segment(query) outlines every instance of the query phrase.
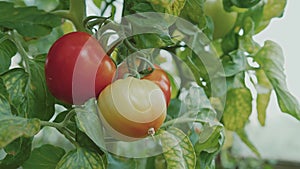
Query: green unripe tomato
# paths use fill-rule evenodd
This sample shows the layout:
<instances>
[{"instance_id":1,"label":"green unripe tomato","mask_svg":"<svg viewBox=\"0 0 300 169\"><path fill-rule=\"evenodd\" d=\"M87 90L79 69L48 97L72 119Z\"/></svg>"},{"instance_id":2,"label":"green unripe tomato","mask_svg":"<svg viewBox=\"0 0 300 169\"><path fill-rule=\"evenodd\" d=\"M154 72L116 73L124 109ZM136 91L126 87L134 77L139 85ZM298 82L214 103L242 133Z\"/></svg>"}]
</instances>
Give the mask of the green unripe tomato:
<instances>
[{"instance_id":1,"label":"green unripe tomato","mask_svg":"<svg viewBox=\"0 0 300 169\"><path fill-rule=\"evenodd\" d=\"M205 14L209 16L213 19L214 27L214 31L213 38L216 39L224 37L233 27L237 17L237 13L235 12L226 12L223 7L223 3L222 0L206 0L205 4L204 5L204 10Z\"/></svg>"}]
</instances>

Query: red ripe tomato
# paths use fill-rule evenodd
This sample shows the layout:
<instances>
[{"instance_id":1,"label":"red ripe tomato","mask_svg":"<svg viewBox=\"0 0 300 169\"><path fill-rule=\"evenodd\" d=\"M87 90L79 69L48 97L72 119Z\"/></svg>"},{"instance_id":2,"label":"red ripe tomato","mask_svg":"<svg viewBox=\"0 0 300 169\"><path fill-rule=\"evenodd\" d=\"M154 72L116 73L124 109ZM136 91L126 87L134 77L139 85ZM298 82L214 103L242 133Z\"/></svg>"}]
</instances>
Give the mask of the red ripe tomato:
<instances>
[{"instance_id":1,"label":"red ripe tomato","mask_svg":"<svg viewBox=\"0 0 300 169\"><path fill-rule=\"evenodd\" d=\"M51 47L46 59L45 68L46 83L51 93L58 99L66 103L73 104L81 104L93 97L97 97L104 88L112 82L116 69L115 64L105 52L97 40L89 34L82 32L72 32L61 37Z\"/></svg>"},{"instance_id":2,"label":"red ripe tomato","mask_svg":"<svg viewBox=\"0 0 300 169\"><path fill-rule=\"evenodd\" d=\"M146 79L152 81L158 85L163 92L164 94L167 105L169 105L170 100L171 96L171 92L170 81L166 72L162 69L159 66L155 65L155 69L152 73L145 76L141 79Z\"/></svg>"}]
</instances>

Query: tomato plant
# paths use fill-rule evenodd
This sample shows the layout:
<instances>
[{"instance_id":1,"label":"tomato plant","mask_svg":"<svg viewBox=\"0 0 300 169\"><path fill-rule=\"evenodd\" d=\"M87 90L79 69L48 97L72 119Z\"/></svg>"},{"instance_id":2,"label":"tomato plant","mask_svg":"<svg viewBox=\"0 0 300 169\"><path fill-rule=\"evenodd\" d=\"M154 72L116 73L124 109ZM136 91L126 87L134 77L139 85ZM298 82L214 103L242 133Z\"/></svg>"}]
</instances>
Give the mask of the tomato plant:
<instances>
[{"instance_id":1,"label":"tomato plant","mask_svg":"<svg viewBox=\"0 0 300 169\"><path fill-rule=\"evenodd\" d=\"M81 32L74 32L65 35L57 40L50 49L47 56L45 67L46 82L52 94L57 98L66 103L75 104L81 104L83 103L92 97L97 97L106 86L112 82L116 68L114 63L105 52L97 40L87 33Z\"/></svg>"},{"instance_id":2,"label":"tomato plant","mask_svg":"<svg viewBox=\"0 0 300 169\"><path fill-rule=\"evenodd\" d=\"M283 16L287 0L276 1L250 0L175 0L171 1L151 0L102 1L70 0L37 1L19 0L17 1L0 1L0 168L11 168L38 169L42 168L133 169L165 168L212 169L226 163L231 151L228 141L234 132L259 158L260 153L248 137L245 128L252 112L256 111L259 123L264 126L268 114L267 110L272 92L276 95L280 110L300 120L300 103L288 90L284 72L283 51L277 43L269 40L263 45L258 44L253 37L266 28L272 19ZM142 71L154 63L165 67L169 74L157 67L149 74ZM134 76L142 75L140 79L131 77L123 78L124 72ZM177 93L170 99L171 84L175 84L172 90Z\"/></svg>"},{"instance_id":3,"label":"tomato plant","mask_svg":"<svg viewBox=\"0 0 300 169\"><path fill-rule=\"evenodd\" d=\"M105 127L109 129L112 135L112 136L123 139L127 137L131 137L133 139L142 138L148 135L149 130L157 131L164 121L166 116L166 109L165 98L163 93L159 87L154 83L148 80L142 80L136 79L132 77L129 77L125 79L120 79L114 82L110 85L99 95L98 102L99 109L100 113L100 117L105 123ZM123 135L125 137L119 137Z\"/></svg>"}]
</instances>

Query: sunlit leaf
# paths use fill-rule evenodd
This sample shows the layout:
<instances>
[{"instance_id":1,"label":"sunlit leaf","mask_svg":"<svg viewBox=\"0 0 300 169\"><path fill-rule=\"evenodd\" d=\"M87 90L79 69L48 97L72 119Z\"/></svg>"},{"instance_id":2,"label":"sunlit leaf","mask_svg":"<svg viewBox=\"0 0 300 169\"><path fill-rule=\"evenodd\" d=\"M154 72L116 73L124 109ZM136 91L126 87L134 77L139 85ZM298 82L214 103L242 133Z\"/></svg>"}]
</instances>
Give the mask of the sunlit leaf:
<instances>
[{"instance_id":1,"label":"sunlit leaf","mask_svg":"<svg viewBox=\"0 0 300 169\"><path fill-rule=\"evenodd\" d=\"M284 10L286 6L287 0L268 0L266 4L264 6L263 10L262 21L260 23L259 27L256 29L259 31L263 30L269 24L271 19L277 17L282 17Z\"/></svg>"},{"instance_id":2,"label":"sunlit leaf","mask_svg":"<svg viewBox=\"0 0 300 169\"><path fill-rule=\"evenodd\" d=\"M258 115L258 119L261 125L265 126L266 115L266 111L269 104L271 93L273 88L271 84L263 70L260 69L256 71L257 84L255 85L257 93L257 97L256 101L257 107L256 105Z\"/></svg>"},{"instance_id":3,"label":"sunlit leaf","mask_svg":"<svg viewBox=\"0 0 300 169\"><path fill-rule=\"evenodd\" d=\"M178 16L181 12L182 8L183 8L186 1L187 0L167 0L169 1L163 0L146 0L151 3L152 7L158 12L161 12L176 16Z\"/></svg>"},{"instance_id":4,"label":"sunlit leaf","mask_svg":"<svg viewBox=\"0 0 300 169\"><path fill-rule=\"evenodd\" d=\"M298 119L300 119L300 105L298 101L289 91L287 87L286 78L286 76L284 72L284 61L283 52L280 46L274 42L270 41L266 41L264 45L258 53L256 54L255 59L259 64L268 78L273 87L275 91L277 96L277 100L280 107L281 111L289 114L293 116Z\"/></svg>"},{"instance_id":5,"label":"sunlit leaf","mask_svg":"<svg viewBox=\"0 0 300 169\"><path fill-rule=\"evenodd\" d=\"M226 104L225 109L223 115L223 122L226 128L230 130L237 130L243 128L247 122L250 115L252 111L252 96L250 90L246 88L239 88L235 89L232 89L228 91L226 99Z\"/></svg>"}]
</instances>

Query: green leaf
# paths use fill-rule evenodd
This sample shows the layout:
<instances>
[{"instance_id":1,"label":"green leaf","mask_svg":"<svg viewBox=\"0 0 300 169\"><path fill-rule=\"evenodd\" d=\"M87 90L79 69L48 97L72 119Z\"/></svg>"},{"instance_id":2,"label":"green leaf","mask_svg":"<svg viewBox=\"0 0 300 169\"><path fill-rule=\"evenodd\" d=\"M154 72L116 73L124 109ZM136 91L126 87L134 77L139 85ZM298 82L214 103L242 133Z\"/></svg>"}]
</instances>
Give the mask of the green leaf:
<instances>
[{"instance_id":1,"label":"green leaf","mask_svg":"<svg viewBox=\"0 0 300 169\"><path fill-rule=\"evenodd\" d=\"M235 88L237 89L232 89L227 92L227 97L225 108L223 115L223 122L226 128L230 130L237 130L243 128L247 122L250 115L252 111L252 96L250 90L247 88Z\"/></svg>"},{"instance_id":2,"label":"green leaf","mask_svg":"<svg viewBox=\"0 0 300 169\"><path fill-rule=\"evenodd\" d=\"M170 103L168 107L167 112L168 117L172 119L177 118L180 112L181 108L181 100L180 100L176 98L173 99L172 100L171 98Z\"/></svg>"},{"instance_id":3,"label":"green leaf","mask_svg":"<svg viewBox=\"0 0 300 169\"><path fill-rule=\"evenodd\" d=\"M31 152L30 158L21 166L25 169L42 169L40 168L47 169L55 169L55 168L57 164L64 155L65 153L64 149L52 145L46 144L47 145L43 145L40 147L33 149L32 154Z\"/></svg>"},{"instance_id":4,"label":"green leaf","mask_svg":"<svg viewBox=\"0 0 300 169\"><path fill-rule=\"evenodd\" d=\"M204 28L205 24L206 26L206 21L203 8L204 4L204 0L187 0L182 10L182 12L180 16L185 19L193 23L194 24L198 25L199 29ZM194 12L191 12L192 11Z\"/></svg>"},{"instance_id":5,"label":"green leaf","mask_svg":"<svg viewBox=\"0 0 300 169\"><path fill-rule=\"evenodd\" d=\"M25 72L24 69L19 68L13 69L7 72L1 76L3 80L7 90L9 94L9 98L13 105L17 110L20 116L32 118L38 118L44 120L49 120L53 116L54 112L54 97L50 93L46 85L44 71L44 58L37 58L33 60L31 58L29 61L30 68L29 73Z\"/></svg>"},{"instance_id":6,"label":"green leaf","mask_svg":"<svg viewBox=\"0 0 300 169\"><path fill-rule=\"evenodd\" d=\"M257 97L256 102L257 106L256 107L258 115L258 119L261 125L264 126L265 124L266 116L266 112L270 99L271 93L273 89L273 88L264 71L260 69L256 71L257 84L255 84L255 86L257 93Z\"/></svg>"},{"instance_id":7,"label":"green leaf","mask_svg":"<svg viewBox=\"0 0 300 169\"><path fill-rule=\"evenodd\" d=\"M5 38L9 35L2 34L0 31L0 60L1 58L0 67L0 74L4 72L8 71L9 68L11 64L11 58L16 54L17 50L17 49L13 42Z\"/></svg>"},{"instance_id":8,"label":"green leaf","mask_svg":"<svg viewBox=\"0 0 300 169\"><path fill-rule=\"evenodd\" d=\"M174 127L171 127L167 129L167 132L171 133L172 135L176 137L176 138L179 143L179 145L182 149L184 159L186 166L187 169L194 169L196 164L196 156L193 145L192 144L189 138L184 132L179 129ZM166 157L165 153L164 156Z\"/></svg>"},{"instance_id":9,"label":"green leaf","mask_svg":"<svg viewBox=\"0 0 300 169\"><path fill-rule=\"evenodd\" d=\"M251 150L256 156L260 157L260 154L258 150L257 149L249 139L247 135L247 134L244 129L241 129L237 131L236 132L240 138Z\"/></svg>"},{"instance_id":10,"label":"green leaf","mask_svg":"<svg viewBox=\"0 0 300 169\"><path fill-rule=\"evenodd\" d=\"M9 95L9 100L10 100L12 105L19 111L19 115L25 117L25 111L27 114L27 112L24 106L27 104L24 104L26 88L28 78L28 74L22 69L16 68L17 69L13 69L0 76L2 79L7 91Z\"/></svg>"},{"instance_id":11,"label":"green leaf","mask_svg":"<svg viewBox=\"0 0 300 169\"><path fill-rule=\"evenodd\" d=\"M287 0L279 0L277 1L273 0L271 1L267 1L263 8L263 13L261 21L258 27L257 26L257 31L259 32L264 29L268 26L272 18L278 17L282 17L284 12L284 10L286 6Z\"/></svg>"},{"instance_id":12,"label":"green leaf","mask_svg":"<svg viewBox=\"0 0 300 169\"><path fill-rule=\"evenodd\" d=\"M39 10L35 7L19 7L15 8L13 3L4 2L0 2L0 27L2 27L10 29L16 29L21 35L29 37L37 37L42 36L48 34L53 30L51 29L61 24L61 19L55 15Z\"/></svg>"},{"instance_id":13,"label":"green leaf","mask_svg":"<svg viewBox=\"0 0 300 169\"><path fill-rule=\"evenodd\" d=\"M124 17L123 20L131 24L131 31L129 35L126 36L134 36L134 39L138 48L158 48L173 45L174 43L171 38L169 30L169 27L176 21L176 17L167 15L166 16L162 13L146 12L148 13L139 13L132 15Z\"/></svg>"},{"instance_id":14,"label":"green leaf","mask_svg":"<svg viewBox=\"0 0 300 169\"><path fill-rule=\"evenodd\" d=\"M50 34L46 36L41 37L41 38L31 40L27 42L28 46L28 53L33 56L35 56L43 54L47 54L50 48L55 41L64 34L63 30L59 27L55 28L54 28Z\"/></svg>"},{"instance_id":15,"label":"green leaf","mask_svg":"<svg viewBox=\"0 0 300 169\"><path fill-rule=\"evenodd\" d=\"M1 78L0 79L0 118L2 118L4 116L10 116L11 114L11 109L10 104L8 98L8 94L5 87L3 82Z\"/></svg>"},{"instance_id":16,"label":"green leaf","mask_svg":"<svg viewBox=\"0 0 300 169\"><path fill-rule=\"evenodd\" d=\"M176 16L179 16L181 12L182 8L183 8L186 1L187 0L167 0L169 1L161 0L146 0L151 3L152 6L155 11L165 13Z\"/></svg>"},{"instance_id":17,"label":"green leaf","mask_svg":"<svg viewBox=\"0 0 300 169\"><path fill-rule=\"evenodd\" d=\"M138 159L132 158L128 158L115 155L108 153L106 153L107 163L107 169L120 169L118 168L127 169L141 169L138 166Z\"/></svg>"},{"instance_id":18,"label":"green leaf","mask_svg":"<svg viewBox=\"0 0 300 169\"><path fill-rule=\"evenodd\" d=\"M93 0L93 2L95 5L96 6L99 8L101 7L102 0Z\"/></svg>"},{"instance_id":19,"label":"green leaf","mask_svg":"<svg viewBox=\"0 0 300 169\"><path fill-rule=\"evenodd\" d=\"M33 4L28 4L28 0L27 2L27 6L33 6L31 5L37 6L37 8L48 12L53 10L56 9L56 8L59 4L59 0L46 0L48 1L42 0L35 0L34 2L30 2Z\"/></svg>"},{"instance_id":20,"label":"green leaf","mask_svg":"<svg viewBox=\"0 0 300 169\"><path fill-rule=\"evenodd\" d=\"M56 167L56 169L71 169L69 168L76 169L82 169L80 168L89 169L103 169L105 168L104 163L101 156L98 154L92 151L89 151L85 149L81 148L77 148L69 152L65 155L63 157L59 162Z\"/></svg>"},{"instance_id":21,"label":"green leaf","mask_svg":"<svg viewBox=\"0 0 300 169\"><path fill-rule=\"evenodd\" d=\"M84 109L77 109L76 112L77 116L76 117L76 122L79 129L83 132L101 149L105 147L104 138L103 132L100 119L98 117L98 111L95 99L91 99L87 102L86 103Z\"/></svg>"},{"instance_id":22,"label":"green leaf","mask_svg":"<svg viewBox=\"0 0 300 169\"><path fill-rule=\"evenodd\" d=\"M38 133L40 129L40 121L37 119L28 119L17 117L12 116L8 116L6 117L2 117L0 120L0 125L1 123L0 130L0 148L2 148L4 147L17 138L24 136L25 137L31 137Z\"/></svg>"},{"instance_id":23,"label":"green leaf","mask_svg":"<svg viewBox=\"0 0 300 169\"><path fill-rule=\"evenodd\" d=\"M246 56L245 56L243 51L237 50L232 52L223 58L222 63L224 68L225 76L228 77L233 76L239 73L240 72L245 71L247 66L247 60Z\"/></svg>"},{"instance_id":24,"label":"green leaf","mask_svg":"<svg viewBox=\"0 0 300 169\"><path fill-rule=\"evenodd\" d=\"M214 163L214 159L222 147L222 146L224 142L223 126L222 124L217 122L211 123L205 122L207 123L200 123L203 125L200 129L200 133L195 132L194 130L193 134L196 139L195 140L194 147L197 157L196 169L197 168L213 169Z\"/></svg>"},{"instance_id":25,"label":"green leaf","mask_svg":"<svg viewBox=\"0 0 300 169\"><path fill-rule=\"evenodd\" d=\"M4 159L0 160L0 168L3 169L14 169L20 167L29 157L31 152L32 142L32 138L19 138L19 139L14 141L13 143L9 145L10 148L8 149L13 150L14 148L14 151L7 151L7 154ZM7 146L5 149L6 150Z\"/></svg>"},{"instance_id":26,"label":"green leaf","mask_svg":"<svg viewBox=\"0 0 300 169\"><path fill-rule=\"evenodd\" d=\"M277 96L277 100L279 104L281 111L289 114L298 119L300 119L300 105L298 101L289 91L287 87L286 79L286 75L284 73L284 59L283 52L280 46L274 42L270 41L266 41L264 45L254 58L259 64L264 71L275 91Z\"/></svg>"},{"instance_id":27,"label":"green leaf","mask_svg":"<svg viewBox=\"0 0 300 169\"><path fill-rule=\"evenodd\" d=\"M195 153L192 144L189 139L181 130L173 128L171 128L167 131L161 131L160 135L160 139L162 143L163 153L164 158L166 161L167 167L168 169L179 168L185 168L189 169L191 168L195 168L195 162L196 158L195 157Z\"/></svg>"},{"instance_id":28,"label":"green leaf","mask_svg":"<svg viewBox=\"0 0 300 169\"><path fill-rule=\"evenodd\" d=\"M229 32L231 33L226 34L222 41L221 46L224 53L225 54L227 54L237 49L238 49L239 45L238 36L234 31Z\"/></svg>"}]
</instances>

